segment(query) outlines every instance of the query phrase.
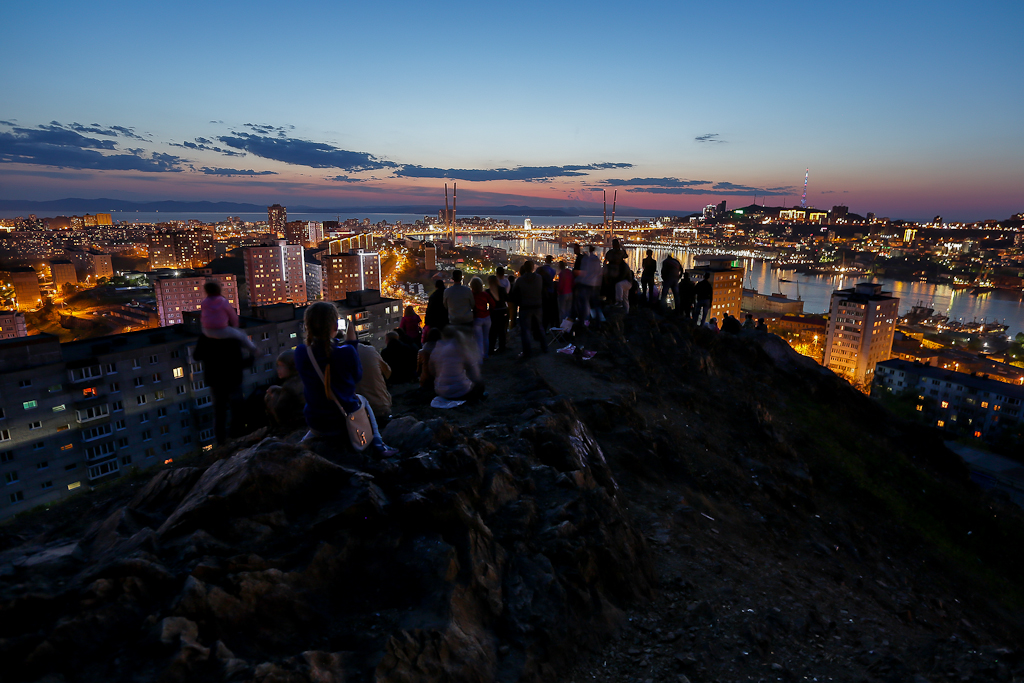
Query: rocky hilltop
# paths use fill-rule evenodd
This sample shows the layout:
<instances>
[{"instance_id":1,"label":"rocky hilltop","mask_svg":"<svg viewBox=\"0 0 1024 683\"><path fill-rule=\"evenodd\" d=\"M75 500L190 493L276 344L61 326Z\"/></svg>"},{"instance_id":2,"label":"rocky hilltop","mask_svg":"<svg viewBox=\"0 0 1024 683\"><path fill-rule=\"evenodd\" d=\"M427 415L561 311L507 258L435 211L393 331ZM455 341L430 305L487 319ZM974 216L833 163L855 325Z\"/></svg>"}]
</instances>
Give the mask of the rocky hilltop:
<instances>
[{"instance_id":1,"label":"rocky hilltop","mask_svg":"<svg viewBox=\"0 0 1024 683\"><path fill-rule=\"evenodd\" d=\"M255 433L196 461L123 481L0 527L0 680L9 681L648 681L832 680L869 681L1024 680L1022 623L1024 520L1019 510L973 487L962 465L933 432L900 421L772 336L728 337L648 314L582 340L594 359L550 354L525 365L500 356L487 362L490 397L479 406L438 412L401 393L384 438L401 451L393 460L369 459L322 441L298 445L299 434Z\"/></svg>"}]
</instances>

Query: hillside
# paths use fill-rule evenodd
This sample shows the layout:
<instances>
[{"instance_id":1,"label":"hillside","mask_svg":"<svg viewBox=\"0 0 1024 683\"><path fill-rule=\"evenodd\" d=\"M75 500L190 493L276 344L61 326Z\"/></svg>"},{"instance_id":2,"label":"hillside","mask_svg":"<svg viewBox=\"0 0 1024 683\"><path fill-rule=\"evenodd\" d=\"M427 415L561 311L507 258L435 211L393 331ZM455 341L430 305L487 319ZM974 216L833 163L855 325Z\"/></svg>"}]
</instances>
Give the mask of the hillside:
<instances>
[{"instance_id":1,"label":"hillside","mask_svg":"<svg viewBox=\"0 0 1024 683\"><path fill-rule=\"evenodd\" d=\"M642 312L582 341L598 355L591 361L553 353L524 364L504 355L485 365L490 397L479 406L440 412L423 405L411 388L396 395L395 419L384 434L402 453L392 461L369 461L321 442L299 449L294 435L254 434L193 463L125 481L0 527L0 643L4 681L423 681L535 680L662 681L805 680L882 681L1010 680L1024 676L1017 644L1022 642L1024 527L1021 511L978 491L937 434L899 420L772 336L726 337Z\"/></svg>"}]
</instances>

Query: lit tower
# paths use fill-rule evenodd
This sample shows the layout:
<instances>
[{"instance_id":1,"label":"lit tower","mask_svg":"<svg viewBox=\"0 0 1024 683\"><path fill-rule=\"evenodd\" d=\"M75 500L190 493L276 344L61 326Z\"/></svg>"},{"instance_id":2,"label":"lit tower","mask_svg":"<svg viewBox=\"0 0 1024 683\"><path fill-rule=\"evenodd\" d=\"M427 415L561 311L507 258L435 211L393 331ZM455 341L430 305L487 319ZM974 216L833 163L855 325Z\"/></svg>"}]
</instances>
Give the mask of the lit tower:
<instances>
[{"instance_id":1,"label":"lit tower","mask_svg":"<svg viewBox=\"0 0 1024 683\"><path fill-rule=\"evenodd\" d=\"M804 188L801 203L801 207L806 209L807 189L809 177L809 167L805 171L805 177Z\"/></svg>"}]
</instances>

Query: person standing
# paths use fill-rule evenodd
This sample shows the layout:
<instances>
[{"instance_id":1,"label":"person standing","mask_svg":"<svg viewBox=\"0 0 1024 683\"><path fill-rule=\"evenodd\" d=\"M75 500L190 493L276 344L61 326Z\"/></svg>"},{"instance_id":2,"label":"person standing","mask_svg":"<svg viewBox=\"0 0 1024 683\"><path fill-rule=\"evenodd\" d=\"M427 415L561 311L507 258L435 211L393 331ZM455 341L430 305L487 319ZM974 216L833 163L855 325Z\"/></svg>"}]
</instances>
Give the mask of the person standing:
<instances>
[{"instance_id":1,"label":"person standing","mask_svg":"<svg viewBox=\"0 0 1024 683\"><path fill-rule=\"evenodd\" d=\"M692 310L695 296L694 285L689 273L685 273L679 287L679 303L677 303L677 311L686 317L690 317Z\"/></svg>"},{"instance_id":2,"label":"person standing","mask_svg":"<svg viewBox=\"0 0 1024 683\"><path fill-rule=\"evenodd\" d=\"M641 288L644 299L648 304L653 303L652 299L655 282L655 278L657 271L657 261L653 257L653 249L646 249L646 256L643 260L641 266Z\"/></svg>"},{"instance_id":3,"label":"person standing","mask_svg":"<svg viewBox=\"0 0 1024 683\"><path fill-rule=\"evenodd\" d=\"M496 303L489 291L484 289L482 280L478 277L474 277L469 284L474 296L474 314L473 329L476 342L478 346L481 359L486 359L489 355L489 346L491 322L491 311Z\"/></svg>"},{"instance_id":4,"label":"person standing","mask_svg":"<svg viewBox=\"0 0 1024 683\"><path fill-rule=\"evenodd\" d=\"M559 270L556 285L556 290L559 314L559 322L571 316L573 305L573 296L575 281L573 272L564 260L559 262Z\"/></svg>"},{"instance_id":5,"label":"person standing","mask_svg":"<svg viewBox=\"0 0 1024 683\"><path fill-rule=\"evenodd\" d=\"M543 283L542 298L542 322L545 329L558 325L558 315L557 296L555 290L555 279L557 274L553 266L553 256L547 255L545 258L545 264L539 268L537 272L541 275Z\"/></svg>"},{"instance_id":6,"label":"person standing","mask_svg":"<svg viewBox=\"0 0 1024 683\"><path fill-rule=\"evenodd\" d=\"M463 272L457 269L452 272L453 285L445 290L443 297L444 303L448 313L449 324L463 327L466 332L471 333L474 319L474 298L472 290L468 287L462 284Z\"/></svg>"},{"instance_id":7,"label":"person standing","mask_svg":"<svg viewBox=\"0 0 1024 683\"><path fill-rule=\"evenodd\" d=\"M661 297L662 304L667 306L667 299L670 292L673 294L676 310L679 310L679 290L678 286L682 271L682 265L672 254L668 254L662 263L661 275L663 282L663 287Z\"/></svg>"},{"instance_id":8,"label":"person standing","mask_svg":"<svg viewBox=\"0 0 1024 683\"><path fill-rule=\"evenodd\" d=\"M512 290L518 293L520 309L519 313L520 319L519 323L522 348L521 357L528 358L531 354L530 335L534 335L540 344L542 353L547 353L547 344L545 332L542 323L542 309L543 281L540 275L535 272L535 263L531 260L527 260L520 269L520 274Z\"/></svg>"},{"instance_id":9,"label":"person standing","mask_svg":"<svg viewBox=\"0 0 1024 683\"><path fill-rule=\"evenodd\" d=\"M443 330L448 323L448 313L444 303L444 295L445 285L443 281L439 279L435 281L435 291L429 296L427 307L425 313L425 322L424 337L428 334L431 329Z\"/></svg>"},{"instance_id":10,"label":"person standing","mask_svg":"<svg viewBox=\"0 0 1024 683\"><path fill-rule=\"evenodd\" d=\"M495 301L494 305L491 310L491 322L488 347L491 353L502 353L506 350L508 326L508 292L500 283L499 279L495 274L488 277L488 286L487 290Z\"/></svg>"},{"instance_id":11,"label":"person standing","mask_svg":"<svg viewBox=\"0 0 1024 683\"><path fill-rule=\"evenodd\" d=\"M710 281L710 272L705 272L701 281L696 284L694 288L696 301L696 305L693 311L693 319L702 326L710 313L713 296L713 287Z\"/></svg>"},{"instance_id":12,"label":"person standing","mask_svg":"<svg viewBox=\"0 0 1024 683\"><path fill-rule=\"evenodd\" d=\"M603 271L600 258L595 255L595 246L591 245L588 248L588 253L580 258L580 266L579 271L575 273L577 286L577 308L581 321L588 321L597 301L597 296L602 280Z\"/></svg>"}]
</instances>

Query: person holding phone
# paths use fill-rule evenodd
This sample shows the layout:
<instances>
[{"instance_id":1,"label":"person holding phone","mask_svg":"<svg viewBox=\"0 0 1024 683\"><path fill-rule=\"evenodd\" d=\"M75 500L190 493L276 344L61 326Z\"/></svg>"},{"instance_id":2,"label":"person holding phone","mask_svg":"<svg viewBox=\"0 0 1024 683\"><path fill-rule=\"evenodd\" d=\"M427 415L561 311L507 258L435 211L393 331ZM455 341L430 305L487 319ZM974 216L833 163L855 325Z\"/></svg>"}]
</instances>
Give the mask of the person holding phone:
<instances>
[{"instance_id":1,"label":"person holding phone","mask_svg":"<svg viewBox=\"0 0 1024 683\"><path fill-rule=\"evenodd\" d=\"M305 343L298 346L295 351L296 368L302 380L306 405L303 411L309 431L303 440L318 437L348 437L344 421L339 419L339 409L327 392L332 392L347 413L356 412L365 401L373 434L372 445L381 457L393 456L397 451L386 446L381 438L373 412L366 399L356 394L355 387L364 374L357 347L358 342L355 326L347 325L344 342L338 344L339 322L349 323L340 319L334 303L321 301L313 304L306 309L304 320L306 331ZM323 369L325 377L323 382L309 357L308 347L318 366Z\"/></svg>"}]
</instances>

